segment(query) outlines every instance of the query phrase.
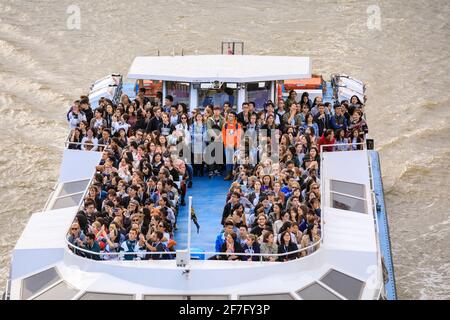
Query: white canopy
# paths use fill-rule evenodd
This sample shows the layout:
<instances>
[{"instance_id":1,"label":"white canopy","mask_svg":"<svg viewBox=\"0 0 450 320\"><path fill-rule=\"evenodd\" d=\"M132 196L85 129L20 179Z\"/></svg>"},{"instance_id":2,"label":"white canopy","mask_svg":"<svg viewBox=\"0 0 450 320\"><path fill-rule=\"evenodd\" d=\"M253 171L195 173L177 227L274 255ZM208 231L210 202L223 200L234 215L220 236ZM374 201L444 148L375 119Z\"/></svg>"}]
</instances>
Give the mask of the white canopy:
<instances>
[{"instance_id":1,"label":"white canopy","mask_svg":"<svg viewBox=\"0 0 450 320\"><path fill-rule=\"evenodd\" d=\"M160 56L136 57L131 65L128 76L129 79L142 79L172 81L193 82L210 82L214 81L227 82L249 82L279 80L298 79L311 77L311 62L309 57L269 56L237 55L196 55L192 56Z\"/></svg>"}]
</instances>

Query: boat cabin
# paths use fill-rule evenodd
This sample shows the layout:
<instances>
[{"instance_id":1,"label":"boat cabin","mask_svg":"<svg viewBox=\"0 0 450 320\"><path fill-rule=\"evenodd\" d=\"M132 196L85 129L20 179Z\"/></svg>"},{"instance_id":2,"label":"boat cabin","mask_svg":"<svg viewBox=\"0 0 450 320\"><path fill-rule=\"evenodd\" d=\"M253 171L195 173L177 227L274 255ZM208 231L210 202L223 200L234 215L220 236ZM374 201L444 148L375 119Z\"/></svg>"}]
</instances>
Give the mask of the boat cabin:
<instances>
[{"instance_id":1,"label":"boat cabin","mask_svg":"<svg viewBox=\"0 0 450 320\"><path fill-rule=\"evenodd\" d=\"M222 106L227 101L234 110L240 112L242 103L246 101L253 101L256 105L256 110L263 110L265 103L269 100L276 102L279 98L284 80L296 81L311 78L311 62L309 57L258 56L248 55L196 55L192 56L159 56L135 57L128 74L128 80L122 91L133 98L139 88L146 88L146 96L152 99L157 99L158 93L162 97L173 95L174 102L186 104L191 112L195 108L202 109L209 104ZM322 94L322 90L319 91L315 95ZM321 83L316 87L321 88Z\"/></svg>"}]
</instances>

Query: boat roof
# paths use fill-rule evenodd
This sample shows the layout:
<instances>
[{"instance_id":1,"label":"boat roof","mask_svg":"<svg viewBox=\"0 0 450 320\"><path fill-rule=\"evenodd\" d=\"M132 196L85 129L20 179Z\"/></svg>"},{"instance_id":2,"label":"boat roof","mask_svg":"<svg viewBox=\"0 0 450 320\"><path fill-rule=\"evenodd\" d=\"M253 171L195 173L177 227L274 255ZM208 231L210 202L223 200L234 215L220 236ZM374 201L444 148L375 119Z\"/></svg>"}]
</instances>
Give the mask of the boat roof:
<instances>
[{"instance_id":1,"label":"boat roof","mask_svg":"<svg viewBox=\"0 0 450 320\"><path fill-rule=\"evenodd\" d=\"M214 81L227 82L250 82L274 80L283 80L309 78L311 77L311 61L309 57L273 56L237 55L192 55L190 56L141 56L135 58L130 68L128 75L128 79L142 79L172 81L193 82L210 82Z\"/></svg>"}]
</instances>

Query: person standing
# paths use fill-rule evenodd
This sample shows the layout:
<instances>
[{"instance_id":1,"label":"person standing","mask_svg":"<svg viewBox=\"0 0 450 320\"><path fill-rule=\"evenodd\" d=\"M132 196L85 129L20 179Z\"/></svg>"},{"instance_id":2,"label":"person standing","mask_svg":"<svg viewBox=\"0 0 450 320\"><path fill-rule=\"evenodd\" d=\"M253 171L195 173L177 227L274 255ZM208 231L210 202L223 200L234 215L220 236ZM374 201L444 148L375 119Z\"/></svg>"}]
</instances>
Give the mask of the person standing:
<instances>
[{"instance_id":1,"label":"person standing","mask_svg":"<svg viewBox=\"0 0 450 320\"><path fill-rule=\"evenodd\" d=\"M224 179L225 181L232 180L233 174L233 157L235 152L238 148L240 142L242 126L236 121L236 112L230 112L228 115L227 121L224 125L222 129L222 137L224 145L225 150L226 166L227 175Z\"/></svg>"},{"instance_id":2,"label":"person standing","mask_svg":"<svg viewBox=\"0 0 450 320\"><path fill-rule=\"evenodd\" d=\"M191 134L192 148L193 158L194 176L198 175L203 176L203 156L205 148L206 136L206 126L203 121L203 116L201 113L197 113L195 117L195 121L192 125L191 130Z\"/></svg>"},{"instance_id":3,"label":"person standing","mask_svg":"<svg viewBox=\"0 0 450 320\"><path fill-rule=\"evenodd\" d=\"M207 119L207 140L210 146L212 144L212 148L207 149L212 150L210 156L213 158L208 160L208 175L210 179L214 175L220 175L219 166L222 162L217 160L218 154L220 152L223 159L223 144L221 135L222 127L224 126L225 120L221 113L221 109L219 105L214 106L213 115Z\"/></svg>"}]
</instances>

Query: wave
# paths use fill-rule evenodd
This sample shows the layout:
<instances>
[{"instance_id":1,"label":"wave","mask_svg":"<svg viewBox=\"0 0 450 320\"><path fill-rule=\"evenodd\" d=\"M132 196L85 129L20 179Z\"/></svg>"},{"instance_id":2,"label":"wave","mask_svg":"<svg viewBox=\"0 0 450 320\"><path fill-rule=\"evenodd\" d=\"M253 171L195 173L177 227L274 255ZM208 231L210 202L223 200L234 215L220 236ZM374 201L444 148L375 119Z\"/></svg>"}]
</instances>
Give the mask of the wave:
<instances>
[{"instance_id":1,"label":"wave","mask_svg":"<svg viewBox=\"0 0 450 320\"><path fill-rule=\"evenodd\" d=\"M403 169L399 175L394 181L394 186L398 183L402 182L406 179L410 177L411 173L415 176L423 176L424 178L430 174L430 170L434 170L437 168L441 168L443 172L450 173L445 169L445 165L450 168L450 150L446 150L440 153L433 154L427 158L412 162L413 161L409 161L404 165Z\"/></svg>"},{"instance_id":2,"label":"wave","mask_svg":"<svg viewBox=\"0 0 450 320\"><path fill-rule=\"evenodd\" d=\"M68 103L68 97L46 84L32 78L12 73L4 72L0 74L0 83L2 83L2 87L0 89L0 108L15 108L19 104L25 104L30 108L44 112L51 113L53 109Z\"/></svg>"},{"instance_id":3,"label":"wave","mask_svg":"<svg viewBox=\"0 0 450 320\"><path fill-rule=\"evenodd\" d=\"M436 122L437 126L431 127L420 128L408 133L403 134L395 137L380 145L377 148L378 151L382 151L387 148L393 147L399 144L408 139L415 138L415 139L420 138L424 139L428 138L432 139L434 135L439 134L443 134L448 131L450 133L450 128L447 121L442 121L440 122Z\"/></svg>"}]
</instances>

